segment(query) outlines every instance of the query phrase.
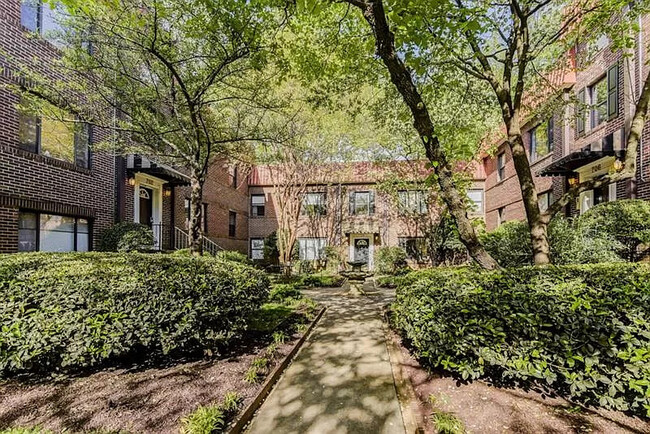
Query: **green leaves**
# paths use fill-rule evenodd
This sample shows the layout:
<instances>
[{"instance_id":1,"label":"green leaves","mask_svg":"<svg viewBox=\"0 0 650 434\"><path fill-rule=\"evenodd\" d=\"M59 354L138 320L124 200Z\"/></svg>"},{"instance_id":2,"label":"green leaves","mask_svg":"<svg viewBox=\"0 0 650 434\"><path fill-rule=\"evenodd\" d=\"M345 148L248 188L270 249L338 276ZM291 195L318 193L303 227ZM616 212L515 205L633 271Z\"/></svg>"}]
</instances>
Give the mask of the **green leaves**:
<instances>
[{"instance_id":1,"label":"green leaves","mask_svg":"<svg viewBox=\"0 0 650 434\"><path fill-rule=\"evenodd\" d=\"M481 272L468 269L437 269L414 272L398 280L397 299L393 307L395 324L412 344L418 356L431 368L441 367L463 379L485 378L501 382L540 387L582 403L618 410L629 410L638 415L647 415L650 398L650 266L618 263L537 268L527 267L495 272Z\"/></svg>"},{"instance_id":2,"label":"green leaves","mask_svg":"<svg viewBox=\"0 0 650 434\"><path fill-rule=\"evenodd\" d=\"M96 253L74 254L48 254L0 255L0 377L21 373L52 374L76 372L85 368L112 364L120 360L139 360L202 354L204 350L214 350L226 344L246 326L246 317L259 307L268 294L268 280L263 273L239 262L222 259L184 257L177 255L103 254Z\"/></svg>"}]
</instances>

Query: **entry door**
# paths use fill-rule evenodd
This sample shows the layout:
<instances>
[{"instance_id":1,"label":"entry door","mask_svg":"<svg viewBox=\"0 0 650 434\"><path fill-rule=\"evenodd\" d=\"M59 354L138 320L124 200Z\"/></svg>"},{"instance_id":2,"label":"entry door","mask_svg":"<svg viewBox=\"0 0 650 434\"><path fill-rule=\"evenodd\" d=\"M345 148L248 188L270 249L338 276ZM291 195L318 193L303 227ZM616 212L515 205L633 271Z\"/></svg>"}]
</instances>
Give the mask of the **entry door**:
<instances>
[{"instance_id":1,"label":"entry door","mask_svg":"<svg viewBox=\"0 0 650 434\"><path fill-rule=\"evenodd\" d=\"M150 227L152 226L153 217L152 213L153 207L153 190L145 187L140 187L139 196L139 223L147 225Z\"/></svg>"},{"instance_id":2,"label":"entry door","mask_svg":"<svg viewBox=\"0 0 650 434\"><path fill-rule=\"evenodd\" d=\"M354 241L354 251L355 255L354 260L356 262L363 262L367 264L369 261L369 238L356 238Z\"/></svg>"}]
</instances>

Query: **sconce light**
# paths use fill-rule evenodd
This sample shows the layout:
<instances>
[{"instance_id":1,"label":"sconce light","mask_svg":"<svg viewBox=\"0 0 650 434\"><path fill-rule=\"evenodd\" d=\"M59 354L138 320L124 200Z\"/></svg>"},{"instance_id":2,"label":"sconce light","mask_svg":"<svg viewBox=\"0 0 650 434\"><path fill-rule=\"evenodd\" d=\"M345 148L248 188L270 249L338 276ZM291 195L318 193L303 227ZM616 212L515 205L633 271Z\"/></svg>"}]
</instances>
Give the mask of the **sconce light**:
<instances>
[{"instance_id":1,"label":"sconce light","mask_svg":"<svg viewBox=\"0 0 650 434\"><path fill-rule=\"evenodd\" d=\"M165 188L163 191L164 198L165 197L171 197L172 192L171 189L172 188Z\"/></svg>"},{"instance_id":2,"label":"sconce light","mask_svg":"<svg viewBox=\"0 0 650 434\"><path fill-rule=\"evenodd\" d=\"M128 184L131 186L135 186L135 184L136 182L134 177L130 177L129 179L128 177Z\"/></svg>"},{"instance_id":3,"label":"sconce light","mask_svg":"<svg viewBox=\"0 0 650 434\"><path fill-rule=\"evenodd\" d=\"M613 165L614 169L618 172L622 170L623 168L623 163L621 160L617 159L614 163Z\"/></svg>"}]
</instances>

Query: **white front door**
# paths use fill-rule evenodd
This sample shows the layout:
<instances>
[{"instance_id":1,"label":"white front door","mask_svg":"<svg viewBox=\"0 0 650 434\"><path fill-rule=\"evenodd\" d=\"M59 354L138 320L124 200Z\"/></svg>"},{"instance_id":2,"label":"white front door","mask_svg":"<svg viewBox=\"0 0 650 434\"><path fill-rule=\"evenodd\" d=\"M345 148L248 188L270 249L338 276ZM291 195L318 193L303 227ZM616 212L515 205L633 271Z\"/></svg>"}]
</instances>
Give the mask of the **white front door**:
<instances>
[{"instance_id":1,"label":"white front door","mask_svg":"<svg viewBox=\"0 0 650 434\"><path fill-rule=\"evenodd\" d=\"M152 228L154 239L154 248L161 248L162 236L163 232L162 221L163 185L167 182L161 179L140 173L135 173L134 198L134 222L145 224Z\"/></svg>"}]
</instances>

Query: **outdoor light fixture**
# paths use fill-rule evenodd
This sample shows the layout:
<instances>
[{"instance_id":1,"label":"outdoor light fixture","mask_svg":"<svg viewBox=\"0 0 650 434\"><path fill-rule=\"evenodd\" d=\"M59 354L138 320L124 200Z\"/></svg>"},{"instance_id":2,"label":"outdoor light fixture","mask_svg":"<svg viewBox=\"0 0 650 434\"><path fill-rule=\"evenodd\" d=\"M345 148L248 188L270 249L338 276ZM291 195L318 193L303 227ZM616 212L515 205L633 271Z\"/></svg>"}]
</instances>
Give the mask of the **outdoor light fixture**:
<instances>
[{"instance_id":1,"label":"outdoor light fixture","mask_svg":"<svg viewBox=\"0 0 650 434\"><path fill-rule=\"evenodd\" d=\"M128 179L128 182L130 186L135 186L135 179L136 178L132 177Z\"/></svg>"},{"instance_id":2,"label":"outdoor light fixture","mask_svg":"<svg viewBox=\"0 0 650 434\"><path fill-rule=\"evenodd\" d=\"M617 172L622 170L623 168L623 163L621 160L617 159L613 164L614 169L617 171Z\"/></svg>"}]
</instances>

